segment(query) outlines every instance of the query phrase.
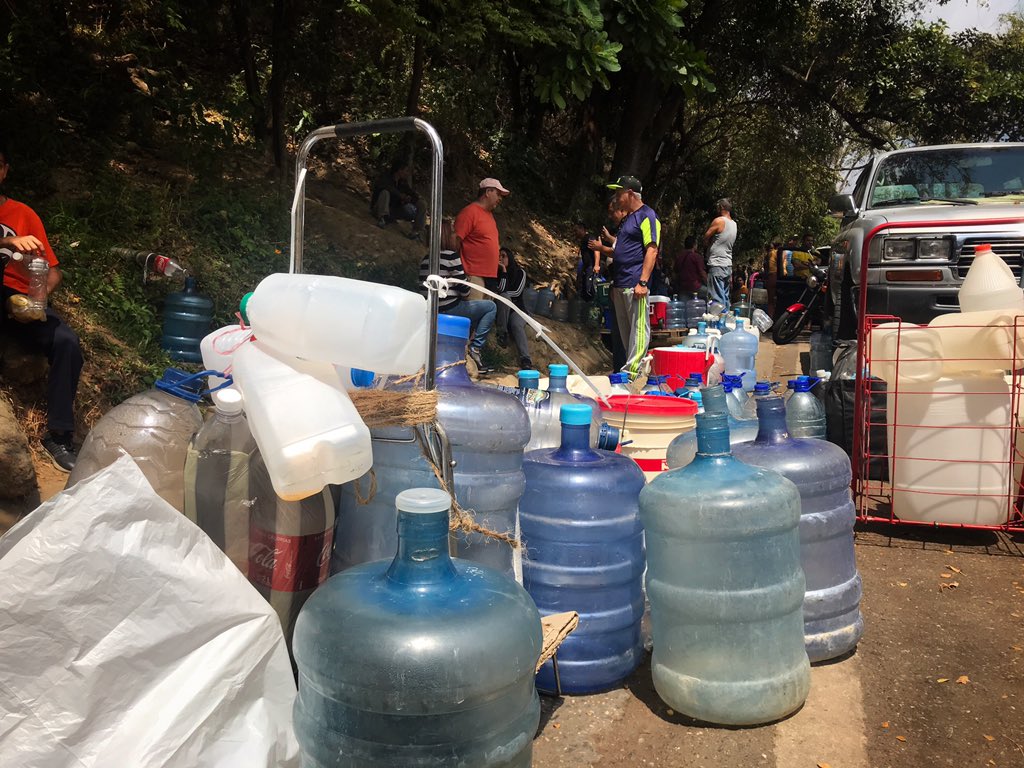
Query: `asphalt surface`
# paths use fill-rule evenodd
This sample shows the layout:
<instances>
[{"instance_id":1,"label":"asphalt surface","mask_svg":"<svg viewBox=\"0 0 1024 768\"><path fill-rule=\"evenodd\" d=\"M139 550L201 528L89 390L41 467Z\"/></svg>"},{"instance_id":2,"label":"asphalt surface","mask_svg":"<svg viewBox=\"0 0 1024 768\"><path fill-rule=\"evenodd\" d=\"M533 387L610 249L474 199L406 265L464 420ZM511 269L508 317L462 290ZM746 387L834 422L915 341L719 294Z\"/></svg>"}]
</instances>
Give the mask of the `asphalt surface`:
<instances>
[{"instance_id":1,"label":"asphalt surface","mask_svg":"<svg viewBox=\"0 0 1024 768\"><path fill-rule=\"evenodd\" d=\"M943 766L1024 766L1024 535L895 527L873 524L856 530L856 555L864 586L865 634L856 650L843 658L813 667L810 696L798 712L779 723L753 728L726 728L688 721L661 702L651 683L649 659L620 688L603 694L580 697L542 697L543 723L534 744L534 768L573 768L647 766L673 768L743 768L751 766L786 768L869 768ZM806 343L777 348L766 340L759 351L759 375L781 379L783 374L798 372Z\"/></svg>"}]
</instances>

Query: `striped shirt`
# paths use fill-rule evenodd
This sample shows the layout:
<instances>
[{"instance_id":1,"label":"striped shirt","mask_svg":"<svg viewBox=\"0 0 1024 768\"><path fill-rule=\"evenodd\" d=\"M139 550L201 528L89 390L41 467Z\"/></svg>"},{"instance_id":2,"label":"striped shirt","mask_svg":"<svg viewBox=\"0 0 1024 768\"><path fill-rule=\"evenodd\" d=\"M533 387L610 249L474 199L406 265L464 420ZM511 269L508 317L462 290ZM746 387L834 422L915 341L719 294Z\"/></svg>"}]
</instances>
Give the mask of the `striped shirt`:
<instances>
[{"instance_id":1,"label":"striped shirt","mask_svg":"<svg viewBox=\"0 0 1024 768\"><path fill-rule=\"evenodd\" d=\"M445 279L452 278L465 280L466 278L461 259L458 253L448 250L441 250L440 257L438 275ZM453 285L447 297L438 299L438 307L440 312L453 307L470 292L470 287L461 285ZM419 277L422 284L430 274L429 265L429 253L423 257L420 266ZM423 293L427 293L426 288Z\"/></svg>"}]
</instances>

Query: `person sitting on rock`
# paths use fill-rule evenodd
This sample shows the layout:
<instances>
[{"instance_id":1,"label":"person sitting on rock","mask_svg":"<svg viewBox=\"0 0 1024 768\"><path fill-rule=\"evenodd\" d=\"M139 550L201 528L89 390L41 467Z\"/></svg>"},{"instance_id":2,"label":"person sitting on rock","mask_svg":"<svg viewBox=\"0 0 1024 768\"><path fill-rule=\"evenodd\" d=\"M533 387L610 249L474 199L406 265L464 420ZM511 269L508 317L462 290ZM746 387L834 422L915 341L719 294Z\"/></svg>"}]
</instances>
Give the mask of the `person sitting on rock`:
<instances>
[{"instance_id":1,"label":"person sitting on rock","mask_svg":"<svg viewBox=\"0 0 1024 768\"><path fill-rule=\"evenodd\" d=\"M71 472L77 459L73 444L74 422L74 405L83 359L78 337L49 306L45 311L45 320L32 320L21 322L14 317L7 318L9 301L14 296L29 294L29 282L24 260L12 259L17 254L32 254L44 257L50 265L46 287L47 295L51 294L61 282L62 275L40 218L29 206L9 198L4 192L3 185L9 171L9 155L5 147L0 146L0 253L8 263L3 272L3 282L0 294L3 309L0 313L0 336L6 340L17 340L28 348L45 353L49 362L47 393L48 435L41 440L43 447L55 466L62 471Z\"/></svg>"},{"instance_id":2,"label":"person sitting on rock","mask_svg":"<svg viewBox=\"0 0 1024 768\"><path fill-rule=\"evenodd\" d=\"M383 228L393 221L400 220L413 222L408 238L418 240L425 221L426 210L411 185L411 167L407 162L400 160L393 163L389 171L380 175L373 184L370 206L372 214L376 217L378 226Z\"/></svg>"}]
</instances>

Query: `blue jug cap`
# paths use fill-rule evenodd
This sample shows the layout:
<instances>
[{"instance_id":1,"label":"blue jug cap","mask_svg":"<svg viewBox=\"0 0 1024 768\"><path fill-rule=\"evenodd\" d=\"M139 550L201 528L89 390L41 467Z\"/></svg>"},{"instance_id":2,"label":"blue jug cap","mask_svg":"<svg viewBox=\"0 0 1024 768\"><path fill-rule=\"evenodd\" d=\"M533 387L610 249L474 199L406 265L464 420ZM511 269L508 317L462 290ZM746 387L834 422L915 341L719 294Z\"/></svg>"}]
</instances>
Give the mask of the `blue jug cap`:
<instances>
[{"instance_id":1,"label":"blue jug cap","mask_svg":"<svg viewBox=\"0 0 1024 768\"><path fill-rule=\"evenodd\" d=\"M703 396L699 390L695 391L691 391L687 390L685 397L698 404L698 406L703 406Z\"/></svg>"},{"instance_id":2,"label":"blue jug cap","mask_svg":"<svg viewBox=\"0 0 1024 768\"><path fill-rule=\"evenodd\" d=\"M649 375L647 379L648 384L656 385L660 385L666 382L668 377L664 375Z\"/></svg>"},{"instance_id":3,"label":"blue jug cap","mask_svg":"<svg viewBox=\"0 0 1024 768\"><path fill-rule=\"evenodd\" d=\"M733 387L742 386L742 375L728 374L723 374L721 377L723 385L732 385Z\"/></svg>"},{"instance_id":4,"label":"blue jug cap","mask_svg":"<svg viewBox=\"0 0 1024 768\"><path fill-rule=\"evenodd\" d=\"M576 404L565 404L560 407L560 422L564 425L591 425L592 409L589 405L580 403Z\"/></svg>"},{"instance_id":5,"label":"blue jug cap","mask_svg":"<svg viewBox=\"0 0 1024 768\"><path fill-rule=\"evenodd\" d=\"M687 386L692 385L699 385L703 384L703 378L702 374L693 372L688 374L685 382Z\"/></svg>"},{"instance_id":6,"label":"blue jug cap","mask_svg":"<svg viewBox=\"0 0 1024 768\"><path fill-rule=\"evenodd\" d=\"M552 377L566 377L569 373L569 366L565 364L549 364L549 375Z\"/></svg>"},{"instance_id":7,"label":"blue jug cap","mask_svg":"<svg viewBox=\"0 0 1024 768\"><path fill-rule=\"evenodd\" d=\"M159 390L175 396L192 403L197 403L202 397L203 383L206 373L194 374L175 368L167 368L161 378L155 382L155 387Z\"/></svg>"},{"instance_id":8,"label":"blue jug cap","mask_svg":"<svg viewBox=\"0 0 1024 768\"><path fill-rule=\"evenodd\" d=\"M620 372L609 374L609 382L612 384L622 384L627 383L627 374Z\"/></svg>"},{"instance_id":9,"label":"blue jug cap","mask_svg":"<svg viewBox=\"0 0 1024 768\"><path fill-rule=\"evenodd\" d=\"M448 511L451 506L451 498L448 493L436 488L412 488L399 493L395 500L396 507L399 511L416 514L429 514Z\"/></svg>"},{"instance_id":10,"label":"blue jug cap","mask_svg":"<svg viewBox=\"0 0 1024 768\"><path fill-rule=\"evenodd\" d=\"M808 376L799 376L794 379L789 380L787 383L787 388L795 391L796 392L809 392L817 382L817 379L813 379Z\"/></svg>"},{"instance_id":11,"label":"blue jug cap","mask_svg":"<svg viewBox=\"0 0 1024 768\"><path fill-rule=\"evenodd\" d=\"M461 339L468 339L470 335L471 322L469 318L440 314L438 317L438 334Z\"/></svg>"},{"instance_id":12,"label":"blue jug cap","mask_svg":"<svg viewBox=\"0 0 1024 768\"><path fill-rule=\"evenodd\" d=\"M706 333L707 323L704 321L698 321L697 325L698 335Z\"/></svg>"},{"instance_id":13,"label":"blue jug cap","mask_svg":"<svg viewBox=\"0 0 1024 768\"><path fill-rule=\"evenodd\" d=\"M737 330L738 329L743 329L746 319L738 316L738 310L737 312L737 316L735 320Z\"/></svg>"},{"instance_id":14,"label":"blue jug cap","mask_svg":"<svg viewBox=\"0 0 1024 768\"><path fill-rule=\"evenodd\" d=\"M770 394L772 391L772 386L771 382L765 381L756 382L753 390L755 394Z\"/></svg>"},{"instance_id":15,"label":"blue jug cap","mask_svg":"<svg viewBox=\"0 0 1024 768\"><path fill-rule=\"evenodd\" d=\"M252 290L243 296L240 302L239 308L242 319L246 325L250 325L249 319L247 313L247 307L253 295Z\"/></svg>"},{"instance_id":16,"label":"blue jug cap","mask_svg":"<svg viewBox=\"0 0 1024 768\"><path fill-rule=\"evenodd\" d=\"M604 422L601 422L598 443L598 448L602 450L614 451L618 446L621 438L619 429Z\"/></svg>"},{"instance_id":17,"label":"blue jug cap","mask_svg":"<svg viewBox=\"0 0 1024 768\"><path fill-rule=\"evenodd\" d=\"M359 388L367 388L372 386L375 376L373 372L355 368L350 369L350 378L353 385Z\"/></svg>"},{"instance_id":18,"label":"blue jug cap","mask_svg":"<svg viewBox=\"0 0 1024 768\"><path fill-rule=\"evenodd\" d=\"M522 379L526 379L539 380L540 376L539 371L532 369L524 369L517 372L517 378Z\"/></svg>"}]
</instances>

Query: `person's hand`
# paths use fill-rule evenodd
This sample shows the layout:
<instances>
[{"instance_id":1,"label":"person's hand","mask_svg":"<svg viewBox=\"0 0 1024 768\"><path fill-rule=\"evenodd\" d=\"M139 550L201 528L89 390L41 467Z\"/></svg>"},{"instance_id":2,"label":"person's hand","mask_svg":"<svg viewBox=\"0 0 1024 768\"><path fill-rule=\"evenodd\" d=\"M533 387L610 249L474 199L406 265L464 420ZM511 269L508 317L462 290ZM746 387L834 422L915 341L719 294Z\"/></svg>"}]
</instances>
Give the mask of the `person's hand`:
<instances>
[{"instance_id":1,"label":"person's hand","mask_svg":"<svg viewBox=\"0 0 1024 768\"><path fill-rule=\"evenodd\" d=\"M593 238L588 240L587 245L588 249L593 250L597 250L601 248L603 244L599 239Z\"/></svg>"},{"instance_id":2,"label":"person's hand","mask_svg":"<svg viewBox=\"0 0 1024 768\"><path fill-rule=\"evenodd\" d=\"M613 240L613 235L609 231L606 226L602 226L602 237L608 240Z\"/></svg>"},{"instance_id":3,"label":"person's hand","mask_svg":"<svg viewBox=\"0 0 1024 768\"><path fill-rule=\"evenodd\" d=\"M596 264L598 265L595 265L594 270L595 275L599 275L601 272L601 268L600 264Z\"/></svg>"},{"instance_id":4,"label":"person's hand","mask_svg":"<svg viewBox=\"0 0 1024 768\"><path fill-rule=\"evenodd\" d=\"M633 293L634 297L641 297L648 296L650 292L648 287L637 284L633 289Z\"/></svg>"},{"instance_id":5,"label":"person's hand","mask_svg":"<svg viewBox=\"0 0 1024 768\"><path fill-rule=\"evenodd\" d=\"M17 252L26 253L33 253L42 255L44 251L43 243L39 239L32 235L25 235L23 236L16 236L0 238L0 246L10 248Z\"/></svg>"}]
</instances>

